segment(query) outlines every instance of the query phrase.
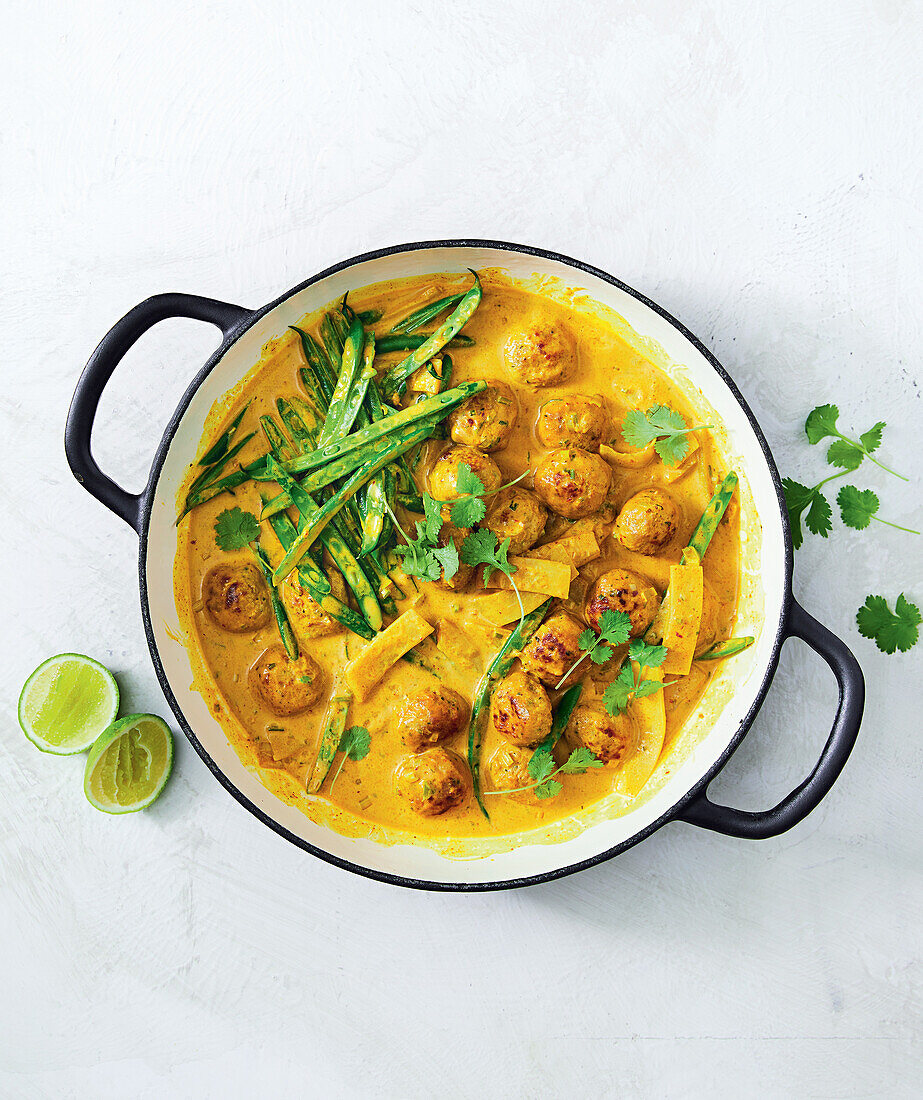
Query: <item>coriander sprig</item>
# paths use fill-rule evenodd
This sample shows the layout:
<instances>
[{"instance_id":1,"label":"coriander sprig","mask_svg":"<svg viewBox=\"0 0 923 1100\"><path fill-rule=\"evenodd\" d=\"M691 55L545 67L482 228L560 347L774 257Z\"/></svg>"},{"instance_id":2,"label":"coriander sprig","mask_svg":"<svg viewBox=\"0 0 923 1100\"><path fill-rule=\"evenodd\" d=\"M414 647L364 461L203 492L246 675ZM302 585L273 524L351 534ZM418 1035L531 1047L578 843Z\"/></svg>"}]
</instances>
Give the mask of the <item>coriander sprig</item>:
<instances>
[{"instance_id":1,"label":"coriander sprig","mask_svg":"<svg viewBox=\"0 0 923 1100\"><path fill-rule=\"evenodd\" d=\"M583 774L589 769L602 767L603 763L586 747L578 747L573 750L564 763L556 767L551 749L540 749L533 753L528 765L528 772L536 782L517 788L488 791L486 795L505 795L529 791L533 791L536 798L543 799L555 797L564 787L555 777L559 775L576 774Z\"/></svg>"},{"instance_id":2,"label":"coriander sprig","mask_svg":"<svg viewBox=\"0 0 923 1100\"><path fill-rule=\"evenodd\" d=\"M480 529L470 533L461 544L461 562L473 567L484 564L484 586L486 587L494 568L503 573L509 580L520 607L520 624L524 621L525 613L521 595L512 575L517 571L517 567L508 561L508 552L511 541L509 537L501 542L496 534L486 529Z\"/></svg>"},{"instance_id":3,"label":"coriander sprig","mask_svg":"<svg viewBox=\"0 0 923 1100\"><path fill-rule=\"evenodd\" d=\"M866 529L872 519L896 529L910 533L919 534L920 532L883 519L876 514L880 505L878 496L871 490L861 490L851 485L844 485L837 494L837 501L844 524L857 530Z\"/></svg>"},{"instance_id":4,"label":"coriander sprig","mask_svg":"<svg viewBox=\"0 0 923 1100\"><path fill-rule=\"evenodd\" d=\"M629 646L629 656L615 680L607 687L603 697L603 702L606 709L612 716L625 712L632 700L656 693L666 685L660 680L654 679L648 680L640 678L644 667L660 667L667 656L667 647L657 645L650 645L641 639L634 639ZM634 670L632 661L639 666L637 676Z\"/></svg>"},{"instance_id":5,"label":"coriander sprig","mask_svg":"<svg viewBox=\"0 0 923 1100\"><path fill-rule=\"evenodd\" d=\"M863 636L874 640L879 649L888 654L892 654L897 650L905 652L915 645L918 639L919 627L923 618L918 607L906 599L902 592L897 598L894 612L891 611L884 596L869 595L864 604L857 613L856 618L859 631Z\"/></svg>"},{"instance_id":6,"label":"coriander sprig","mask_svg":"<svg viewBox=\"0 0 923 1100\"><path fill-rule=\"evenodd\" d=\"M371 742L371 736L369 730L362 726L355 725L343 731L336 750L344 754L337 770L330 784L329 792L330 794L342 770L347 758L356 761L363 760L370 750Z\"/></svg>"},{"instance_id":7,"label":"coriander sprig","mask_svg":"<svg viewBox=\"0 0 923 1100\"><path fill-rule=\"evenodd\" d=\"M887 423L881 420L856 440L841 433L837 427L839 409L834 403L815 407L805 420L805 433L812 446L826 438L835 437L827 452L827 461L832 465L844 468L848 471L856 469L866 457L880 468L904 481L909 480L875 458L873 454L881 444L883 430Z\"/></svg>"},{"instance_id":8,"label":"coriander sprig","mask_svg":"<svg viewBox=\"0 0 923 1100\"><path fill-rule=\"evenodd\" d=\"M585 651L572 665L556 684L554 689L558 690L580 664L588 658L595 664L602 665L612 658L614 647L625 643L630 636L631 620L629 614L619 611L605 610L600 617L600 631L598 635L590 627L579 634L578 643L581 649Z\"/></svg>"},{"instance_id":9,"label":"coriander sprig","mask_svg":"<svg viewBox=\"0 0 923 1100\"><path fill-rule=\"evenodd\" d=\"M516 484L528 475L528 469L516 478L494 490L488 492L482 481L467 463L459 463L456 476L456 491L461 495L449 506L452 523L461 528L471 527L480 522L486 514L485 498L494 495Z\"/></svg>"},{"instance_id":10,"label":"coriander sprig","mask_svg":"<svg viewBox=\"0 0 923 1100\"><path fill-rule=\"evenodd\" d=\"M216 542L219 548L228 552L242 549L258 538L260 533L260 527L259 522L253 514L238 507L223 511L219 514L214 525Z\"/></svg>"},{"instance_id":11,"label":"coriander sprig","mask_svg":"<svg viewBox=\"0 0 923 1100\"><path fill-rule=\"evenodd\" d=\"M685 458L689 449L689 433L708 429L711 425L689 426L679 412L666 406L657 404L645 411L629 410L622 423L622 434L628 445L641 449L656 439L655 450L665 465L675 466Z\"/></svg>"}]
</instances>

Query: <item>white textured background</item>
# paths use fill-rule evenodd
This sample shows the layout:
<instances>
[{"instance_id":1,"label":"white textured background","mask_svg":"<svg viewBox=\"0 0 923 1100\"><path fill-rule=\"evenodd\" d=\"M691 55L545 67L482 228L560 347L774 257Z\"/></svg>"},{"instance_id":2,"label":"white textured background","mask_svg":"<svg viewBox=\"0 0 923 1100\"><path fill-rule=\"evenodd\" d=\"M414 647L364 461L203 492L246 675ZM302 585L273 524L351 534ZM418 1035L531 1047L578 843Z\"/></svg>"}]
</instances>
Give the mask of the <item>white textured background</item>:
<instances>
[{"instance_id":1,"label":"white textured background","mask_svg":"<svg viewBox=\"0 0 923 1100\"><path fill-rule=\"evenodd\" d=\"M78 372L102 333L134 303L159 290L186 290L256 306L333 261L372 247L422 238L471 235L540 244L599 264L659 301L711 346L751 401L785 474L818 480L824 459L799 434L811 406L837 400L845 427L889 421L881 456L909 473L919 470L923 271L920 4L894 0L767 4L660 0L599 4L189 2L28 4L5 3L0 150L3 525L3 766L0 770L0 1094L19 1097L327 1096L906 1097L921 1095L920 651L886 658L855 632L854 613L869 591L923 597L922 540L883 528L810 539L797 558L797 596L855 648L869 679L867 723L842 780L812 818L778 840L748 844L674 824L613 862L559 883L501 896L415 894L353 878L289 847L231 800L182 741L173 780L156 808L125 820L96 814L81 794L82 759L42 757L20 736L14 714L20 683L42 657L64 650L88 651L117 670L127 708L168 713L147 657L136 593L136 537L73 482L61 451L64 416ZM799 643L789 643L769 702L712 794L751 809L771 805L805 775L825 738L836 695L827 670ZM102 467L138 489L169 411L214 342L213 329L177 320L148 335L126 360L104 397L95 445ZM850 480L880 492L883 516L920 527L919 488L864 468Z\"/></svg>"}]
</instances>

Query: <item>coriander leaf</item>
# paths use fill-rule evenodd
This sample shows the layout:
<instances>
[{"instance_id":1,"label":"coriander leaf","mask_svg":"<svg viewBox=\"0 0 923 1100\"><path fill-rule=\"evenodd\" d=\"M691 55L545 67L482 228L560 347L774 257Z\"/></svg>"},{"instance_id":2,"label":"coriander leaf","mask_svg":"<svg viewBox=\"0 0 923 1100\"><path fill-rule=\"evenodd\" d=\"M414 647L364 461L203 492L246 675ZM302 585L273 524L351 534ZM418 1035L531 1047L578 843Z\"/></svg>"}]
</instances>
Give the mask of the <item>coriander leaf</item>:
<instances>
[{"instance_id":1,"label":"coriander leaf","mask_svg":"<svg viewBox=\"0 0 923 1100\"><path fill-rule=\"evenodd\" d=\"M546 799L556 796L563 789L562 784L555 780L549 778L534 788L534 794L537 799Z\"/></svg>"},{"instance_id":2,"label":"coriander leaf","mask_svg":"<svg viewBox=\"0 0 923 1100\"><path fill-rule=\"evenodd\" d=\"M805 524L811 532L826 538L832 528L831 518L832 512L829 504L826 499L819 491L815 489L810 507L805 517Z\"/></svg>"},{"instance_id":3,"label":"coriander leaf","mask_svg":"<svg viewBox=\"0 0 923 1100\"><path fill-rule=\"evenodd\" d=\"M686 455L689 448L688 438L685 434L669 436L661 439L655 444L655 450L665 465L670 466L676 466Z\"/></svg>"},{"instance_id":4,"label":"coriander leaf","mask_svg":"<svg viewBox=\"0 0 923 1100\"><path fill-rule=\"evenodd\" d=\"M578 747L573 750L565 763L561 765L558 771L564 774L583 774L590 768L598 768L603 766L603 762L596 757L590 750L584 747Z\"/></svg>"},{"instance_id":5,"label":"coriander leaf","mask_svg":"<svg viewBox=\"0 0 923 1100\"><path fill-rule=\"evenodd\" d=\"M614 646L622 644L629 639L631 627L631 620L629 614L619 611L605 610L600 617L600 637L607 642Z\"/></svg>"},{"instance_id":6,"label":"coriander leaf","mask_svg":"<svg viewBox=\"0 0 923 1100\"><path fill-rule=\"evenodd\" d=\"M615 715L626 710L635 687L635 680L632 668L629 663L625 662L616 679L606 687L603 697L603 703L609 714Z\"/></svg>"},{"instance_id":7,"label":"coriander leaf","mask_svg":"<svg viewBox=\"0 0 923 1100\"><path fill-rule=\"evenodd\" d=\"M599 665L605 664L612 656L612 649L604 643L598 643L594 648L589 650L587 654L592 663Z\"/></svg>"},{"instance_id":8,"label":"coriander leaf","mask_svg":"<svg viewBox=\"0 0 923 1100\"><path fill-rule=\"evenodd\" d=\"M640 639L634 639L631 643L629 649L629 657L643 667L661 667L667 655L667 647L659 645L651 645Z\"/></svg>"},{"instance_id":9,"label":"coriander leaf","mask_svg":"<svg viewBox=\"0 0 923 1100\"><path fill-rule=\"evenodd\" d=\"M425 515L425 523L424 528L426 539L431 543L436 543L438 539L443 523L440 503L434 500L427 492L422 496Z\"/></svg>"},{"instance_id":10,"label":"coriander leaf","mask_svg":"<svg viewBox=\"0 0 923 1100\"><path fill-rule=\"evenodd\" d=\"M483 519L486 513L486 507L482 499L476 496L466 496L452 503L450 509L450 514L453 524L458 527L463 528L472 527Z\"/></svg>"},{"instance_id":11,"label":"coriander leaf","mask_svg":"<svg viewBox=\"0 0 923 1100\"><path fill-rule=\"evenodd\" d=\"M494 569L498 569L510 578L517 568L508 562L507 556L510 543L510 537L499 543L496 534L486 529L471 532L465 539L461 548L461 559L466 565L476 566L481 564L485 565L484 582L486 586Z\"/></svg>"},{"instance_id":12,"label":"coriander leaf","mask_svg":"<svg viewBox=\"0 0 923 1100\"><path fill-rule=\"evenodd\" d=\"M363 759L368 753L370 749L371 739L368 729L361 726L352 726L344 731L339 741L338 750L344 752L351 760L358 761Z\"/></svg>"},{"instance_id":13,"label":"coriander leaf","mask_svg":"<svg viewBox=\"0 0 923 1100\"><path fill-rule=\"evenodd\" d=\"M450 579L457 574L459 567L459 554L454 542L450 541L443 547L434 547L431 552L433 557L438 561L442 568L442 574L445 579Z\"/></svg>"},{"instance_id":14,"label":"coriander leaf","mask_svg":"<svg viewBox=\"0 0 923 1100\"><path fill-rule=\"evenodd\" d=\"M530 776L537 781L541 781L547 778L554 770L554 762L552 754L550 750L545 748L539 748L531 755L528 765L528 771Z\"/></svg>"},{"instance_id":15,"label":"coriander leaf","mask_svg":"<svg viewBox=\"0 0 923 1100\"><path fill-rule=\"evenodd\" d=\"M238 507L223 511L219 514L214 525L216 536L216 542L220 549L230 551L242 549L259 537L260 529L259 522L253 514Z\"/></svg>"},{"instance_id":16,"label":"coriander leaf","mask_svg":"<svg viewBox=\"0 0 923 1100\"><path fill-rule=\"evenodd\" d=\"M638 683L633 693L633 700L654 694L663 688L663 682L657 679L644 679Z\"/></svg>"},{"instance_id":17,"label":"coriander leaf","mask_svg":"<svg viewBox=\"0 0 923 1100\"><path fill-rule=\"evenodd\" d=\"M817 407L810 412L805 423L805 432L809 442L813 445L825 437L839 434L836 425L839 414L837 405L829 404Z\"/></svg>"},{"instance_id":18,"label":"coriander leaf","mask_svg":"<svg viewBox=\"0 0 923 1100\"><path fill-rule=\"evenodd\" d=\"M482 481L467 463L460 463L457 469L456 482L456 489L459 494L480 496L485 494L486 488Z\"/></svg>"},{"instance_id":19,"label":"coriander leaf","mask_svg":"<svg viewBox=\"0 0 923 1100\"><path fill-rule=\"evenodd\" d=\"M658 432L650 423L647 416L639 410L630 410L626 415L622 424L622 436L630 446L640 449L646 446L653 440L657 438Z\"/></svg>"},{"instance_id":20,"label":"coriander leaf","mask_svg":"<svg viewBox=\"0 0 923 1100\"><path fill-rule=\"evenodd\" d=\"M850 472L858 468L865 457L860 449L847 440L837 439L832 443L828 449L826 457L829 464L842 468Z\"/></svg>"},{"instance_id":21,"label":"coriander leaf","mask_svg":"<svg viewBox=\"0 0 923 1100\"><path fill-rule=\"evenodd\" d=\"M885 422L881 421L876 423L873 427L859 437L860 442L867 452L873 452L880 446L882 438L882 429L886 426Z\"/></svg>"},{"instance_id":22,"label":"coriander leaf","mask_svg":"<svg viewBox=\"0 0 923 1100\"><path fill-rule=\"evenodd\" d=\"M598 638L595 632L591 628L587 628L579 634L578 643L579 647L586 651L591 651L597 643Z\"/></svg>"},{"instance_id":23,"label":"coriander leaf","mask_svg":"<svg viewBox=\"0 0 923 1100\"><path fill-rule=\"evenodd\" d=\"M891 612L884 597L875 595L868 596L864 604L857 613L856 619L859 630L863 636L874 640L881 651L892 655L897 649L906 653L918 640L919 627L922 620L919 608L907 600L902 592L896 600L895 611Z\"/></svg>"},{"instance_id":24,"label":"coriander leaf","mask_svg":"<svg viewBox=\"0 0 923 1100\"><path fill-rule=\"evenodd\" d=\"M676 411L664 405L656 405L647 411L646 415L649 422L653 427L659 429L661 433L685 432L688 427L683 417Z\"/></svg>"},{"instance_id":25,"label":"coriander leaf","mask_svg":"<svg viewBox=\"0 0 923 1100\"><path fill-rule=\"evenodd\" d=\"M837 502L840 508L842 520L847 526L860 530L869 526L871 519L879 508L879 498L872 490L859 491L857 487L845 484L840 490L837 496Z\"/></svg>"},{"instance_id":26,"label":"coriander leaf","mask_svg":"<svg viewBox=\"0 0 923 1100\"><path fill-rule=\"evenodd\" d=\"M801 516L805 509L812 500L815 490L796 482L789 478L784 478L782 482L794 545L796 549L800 548L803 542L803 532L801 522Z\"/></svg>"}]
</instances>

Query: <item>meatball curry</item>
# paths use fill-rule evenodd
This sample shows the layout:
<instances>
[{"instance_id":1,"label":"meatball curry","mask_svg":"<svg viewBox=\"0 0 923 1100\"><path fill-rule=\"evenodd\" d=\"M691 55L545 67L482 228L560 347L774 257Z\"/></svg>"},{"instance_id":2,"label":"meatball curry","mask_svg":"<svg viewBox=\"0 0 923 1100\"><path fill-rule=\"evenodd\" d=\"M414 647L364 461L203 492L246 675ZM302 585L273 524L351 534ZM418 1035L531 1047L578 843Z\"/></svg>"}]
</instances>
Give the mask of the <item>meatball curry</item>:
<instances>
[{"instance_id":1,"label":"meatball curry","mask_svg":"<svg viewBox=\"0 0 923 1100\"><path fill-rule=\"evenodd\" d=\"M677 733L707 687L714 668L753 641L733 636L739 579L739 521L734 474L719 451L715 432L671 377L624 342L603 313L540 294L489 273L421 277L358 289L266 344L260 363L212 414L180 499L175 598L200 689L243 760L273 792L336 828L384 827L413 841L512 834L566 819L615 791L629 808L658 766L667 766Z\"/></svg>"}]
</instances>

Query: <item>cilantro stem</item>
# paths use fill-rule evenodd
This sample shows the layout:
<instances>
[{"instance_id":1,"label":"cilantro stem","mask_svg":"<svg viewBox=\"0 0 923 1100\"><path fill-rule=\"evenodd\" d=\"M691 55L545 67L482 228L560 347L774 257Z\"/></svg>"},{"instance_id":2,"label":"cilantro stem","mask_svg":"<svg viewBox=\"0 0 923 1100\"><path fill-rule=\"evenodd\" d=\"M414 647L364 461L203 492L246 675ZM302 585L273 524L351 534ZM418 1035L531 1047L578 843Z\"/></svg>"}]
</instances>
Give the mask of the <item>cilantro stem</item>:
<instances>
[{"instance_id":1,"label":"cilantro stem","mask_svg":"<svg viewBox=\"0 0 923 1100\"><path fill-rule=\"evenodd\" d=\"M920 531L902 526L883 519L873 514L870 518L896 529L909 533L920 534Z\"/></svg>"},{"instance_id":2,"label":"cilantro stem","mask_svg":"<svg viewBox=\"0 0 923 1100\"><path fill-rule=\"evenodd\" d=\"M540 779L524 787L508 789L497 789L484 792L485 796L498 795L505 795L533 790L537 787L551 780L564 769L565 765L560 765L552 772Z\"/></svg>"},{"instance_id":3,"label":"cilantro stem","mask_svg":"<svg viewBox=\"0 0 923 1100\"><path fill-rule=\"evenodd\" d=\"M588 658L590 654L590 650L586 650L572 665L555 685L554 690L558 690L571 674L578 668L580 664Z\"/></svg>"},{"instance_id":4,"label":"cilantro stem","mask_svg":"<svg viewBox=\"0 0 923 1100\"><path fill-rule=\"evenodd\" d=\"M884 464L874 457L872 453L868 450L858 441L852 439L844 435L838 431L835 431L835 435L840 439L849 444L857 449L866 457L880 468L906 482L910 479L905 477Z\"/></svg>"}]
</instances>

